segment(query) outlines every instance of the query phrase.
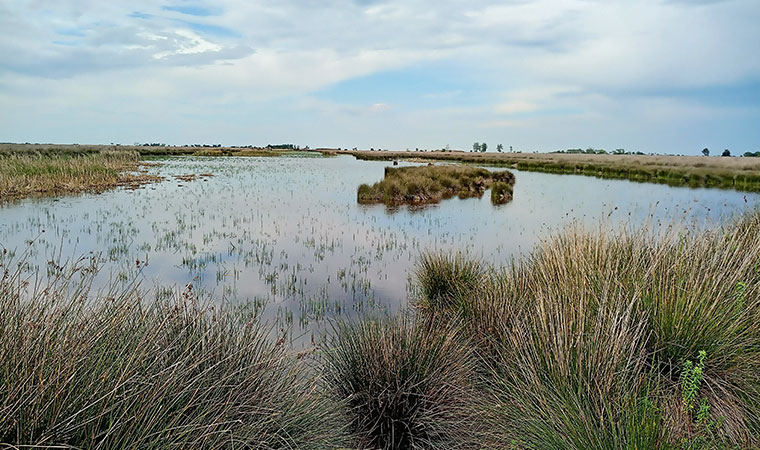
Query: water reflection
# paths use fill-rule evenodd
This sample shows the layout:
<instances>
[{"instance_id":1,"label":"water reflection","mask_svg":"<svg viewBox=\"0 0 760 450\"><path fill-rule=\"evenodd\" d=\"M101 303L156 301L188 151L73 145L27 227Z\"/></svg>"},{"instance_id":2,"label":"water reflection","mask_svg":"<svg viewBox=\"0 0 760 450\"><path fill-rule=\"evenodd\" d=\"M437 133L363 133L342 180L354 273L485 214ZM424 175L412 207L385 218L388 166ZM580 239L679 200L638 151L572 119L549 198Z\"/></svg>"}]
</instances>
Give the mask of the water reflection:
<instances>
[{"instance_id":1,"label":"water reflection","mask_svg":"<svg viewBox=\"0 0 760 450\"><path fill-rule=\"evenodd\" d=\"M266 302L265 316L293 326L294 333L310 332L324 326L322 319L338 314L349 314L364 308L394 309L406 302L411 268L422 249L462 250L488 261L503 265L513 257L530 251L537 241L573 222L616 227L677 222L714 228L732 215L760 205L760 195L713 189L692 189L586 177L514 171L517 179L512 203L493 207L487 193L480 199L451 199L415 211L404 207L390 211L382 205L357 205L355 192L360 184L379 181L388 162L355 161L351 156L329 158L171 158L156 170L170 180L136 191L118 190L99 195L23 201L0 209L0 244L12 254L29 249L31 266L45 270L48 261L93 253L106 261L98 283L137 278L145 287L194 285L195 290L219 300ZM183 183L171 175L211 173L214 177Z\"/></svg>"}]
</instances>

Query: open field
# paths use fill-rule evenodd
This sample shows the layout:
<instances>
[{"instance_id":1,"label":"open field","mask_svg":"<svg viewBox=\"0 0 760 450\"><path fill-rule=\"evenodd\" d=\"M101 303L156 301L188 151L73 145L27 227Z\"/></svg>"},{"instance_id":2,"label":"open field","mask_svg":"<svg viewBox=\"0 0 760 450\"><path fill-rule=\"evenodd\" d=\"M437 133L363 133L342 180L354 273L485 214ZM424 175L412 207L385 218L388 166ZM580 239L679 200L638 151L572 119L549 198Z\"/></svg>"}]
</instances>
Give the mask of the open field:
<instances>
[{"instance_id":1,"label":"open field","mask_svg":"<svg viewBox=\"0 0 760 450\"><path fill-rule=\"evenodd\" d=\"M390 206L404 204L419 205L439 202L443 199L452 197L456 195L462 198L479 197L495 183L499 183L498 193L492 197L497 204L505 203L512 198L512 187L515 181L514 175L506 171L498 172L491 172L487 170L469 167L455 166L417 166L419 167L386 168L384 179L372 185L363 184L359 186L357 195L359 203L383 203Z\"/></svg>"},{"instance_id":2,"label":"open field","mask_svg":"<svg viewBox=\"0 0 760 450\"><path fill-rule=\"evenodd\" d=\"M492 153L444 152L342 151L341 154L350 154L359 159L370 160L395 160L402 159L426 161L431 160L447 161L504 167L509 167L520 170L565 174L575 174L616 179L627 179L640 182L661 183L676 186L705 187L713 187L755 192L760 191L760 159L739 157L658 156L650 155L604 155L541 153Z\"/></svg>"},{"instance_id":3,"label":"open field","mask_svg":"<svg viewBox=\"0 0 760 450\"><path fill-rule=\"evenodd\" d=\"M288 349L247 306L213 306L198 302L191 287L172 295L153 295L135 288L95 295L87 282L98 269L86 260L55 269L45 285L30 284L14 259L2 262L0 285L0 442L16 445L69 446L80 448L211 448L264 445L268 448L487 448L504 449L553 448L573 449L608 448L674 449L756 448L760 441L760 215L755 211L716 231L663 234L568 230L543 243L530 257L499 270L458 254L424 253L417 264L415 308L389 317L369 316L337 323L328 342L299 353Z\"/></svg>"},{"instance_id":4,"label":"open field","mask_svg":"<svg viewBox=\"0 0 760 450\"><path fill-rule=\"evenodd\" d=\"M0 202L32 196L41 196L91 192L101 192L117 186L126 186L135 187L159 180L156 176L148 174L141 166L139 155L132 151L103 151L93 152L57 154L15 153L8 154L0 153Z\"/></svg>"}]
</instances>

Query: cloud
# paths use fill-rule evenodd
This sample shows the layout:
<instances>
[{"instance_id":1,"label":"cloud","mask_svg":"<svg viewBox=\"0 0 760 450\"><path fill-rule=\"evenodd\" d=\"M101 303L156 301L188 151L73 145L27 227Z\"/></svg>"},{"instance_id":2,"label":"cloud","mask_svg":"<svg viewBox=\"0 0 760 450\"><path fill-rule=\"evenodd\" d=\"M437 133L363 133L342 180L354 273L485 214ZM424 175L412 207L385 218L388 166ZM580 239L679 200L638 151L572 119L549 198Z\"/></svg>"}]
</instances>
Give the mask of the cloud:
<instances>
[{"instance_id":1,"label":"cloud","mask_svg":"<svg viewBox=\"0 0 760 450\"><path fill-rule=\"evenodd\" d=\"M16 113L0 115L0 132L10 140L86 141L101 132L128 138L136 128L168 141L185 142L182 132L205 120L216 124L221 116L239 128L217 127L218 134L249 142L275 129L273 120L297 121L281 127L305 144L314 139L336 141L347 126L374 146L426 147L425 138L465 149L472 140L498 139L506 129L515 140L549 146L602 146L618 137L617 146L647 145L665 151L673 148L678 135L667 123L691 124L698 138L713 146L746 145L759 140L757 128L746 125L759 117L755 101L728 101L732 98L755 99L760 79L760 63L753 44L760 41L760 9L755 0L644 0L637 2L586 0L471 0L370 0L281 1L203 0L158 4L144 0L127 3L82 0L43 3L7 2L0 4L0 55L0 100ZM654 126L646 139L633 131L635 122ZM156 118L138 116L150 104ZM253 133L251 123L271 123ZM135 126L124 130L119 125L134 120ZM709 127L703 126L713 112L715 120ZM53 120L72 124L62 130ZM601 122L609 132L599 133Z\"/></svg>"},{"instance_id":2,"label":"cloud","mask_svg":"<svg viewBox=\"0 0 760 450\"><path fill-rule=\"evenodd\" d=\"M529 126L530 122L523 120L496 120L494 121L489 121L479 124L480 127L487 128L516 128Z\"/></svg>"},{"instance_id":3,"label":"cloud","mask_svg":"<svg viewBox=\"0 0 760 450\"><path fill-rule=\"evenodd\" d=\"M529 101L521 100L513 100L508 102L497 105L496 110L498 113L511 114L516 114L536 111L541 108L535 103Z\"/></svg>"},{"instance_id":4,"label":"cloud","mask_svg":"<svg viewBox=\"0 0 760 450\"><path fill-rule=\"evenodd\" d=\"M176 12L187 15L203 17L218 15L221 13L212 8L208 8L199 6L180 5L178 6L163 6L161 10L167 11L171 11Z\"/></svg>"},{"instance_id":5,"label":"cloud","mask_svg":"<svg viewBox=\"0 0 760 450\"><path fill-rule=\"evenodd\" d=\"M387 111L391 108L388 104L384 103L375 103L370 107L370 111L378 113Z\"/></svg>"}]
</instances>

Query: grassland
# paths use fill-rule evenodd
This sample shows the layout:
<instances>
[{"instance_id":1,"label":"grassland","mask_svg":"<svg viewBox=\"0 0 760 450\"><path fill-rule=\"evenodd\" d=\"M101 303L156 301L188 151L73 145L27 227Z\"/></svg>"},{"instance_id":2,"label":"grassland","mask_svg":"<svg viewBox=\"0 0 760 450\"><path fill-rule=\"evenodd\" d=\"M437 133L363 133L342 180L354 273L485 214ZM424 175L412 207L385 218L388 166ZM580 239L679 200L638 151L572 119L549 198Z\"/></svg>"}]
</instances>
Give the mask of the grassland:
<instances>
[{"instance_id":1,"label":"grassland","mask_svg":"<svg viewBox=\"0 0 760 450\"><path fill-rule=\"evenodd\" d=\"M712 187L754 192L760 191L760 160L753 158L722 157L670 156L638 155L600 155L545 153L502 153L430 152L356 151L344 151L339 153L354 155L357 159L370 160L392 160L405 159L421 161L435 160L501 167L508 167L520 170L564 174L575 174L614 179L626 179L639 182L661 183L675 186Z\"/></svg>"},{"instance_id":2,"label":"grassland","mask_svg":"<svg viewBox=\"0 0 760 450\"><path fill-rule=\"evenodd\" d=\"M505 203L512 199L512 187L515 181L514 175L507 171L493 172L478 168L458 166L429 166L404 167L400 168L386 167L383 180L372 185L362 184L358 189L357 197L359 202L364 204L381 203L392 206L404 204L419 205L439 202L443 199L452 197L456 195L462 198L482 196L486 189L498 182L498 193L495 197L495 203Z\"/></svg>"},{"instance_id":3,"label":"grassland","mask_svg":"<svg viewBox=\"0 0 760 450\"><path fill-rule=\"evenodd\" d=\"M182 293L154 298L136 288L94 294L87 283L97 271L88 261L55 269L45 284L24 277L18 260L0 259L0 442L14 446L51 446L102 449L131 448L315 448L674 449L757 448L760 443L760 212L753 212L715 231L683 230L656 234L646 230L608 232L572 228L542 243L532 255L503 268L490 267L463 255L424 253L417 266L415 308L390 316L369 316L338 322L326 344L300 353L292 350L246 307L214 306L198 302L190 285Z\"/></svg>"},{"instance_id":4,"label":"grassland","mask_svg":"<svg viewBox=\"0 0 760 450\"><path fill-rule=\"evenodd\" d=\"M139 155L132 151L100 151L62 154L42 154L29 152L11 153L0 153L0 201L4 202L24 197L91 192L101 192L117 186L135 187L159 180L156 176L151 175L141 168Z\"/></svg>"}]
</instances>

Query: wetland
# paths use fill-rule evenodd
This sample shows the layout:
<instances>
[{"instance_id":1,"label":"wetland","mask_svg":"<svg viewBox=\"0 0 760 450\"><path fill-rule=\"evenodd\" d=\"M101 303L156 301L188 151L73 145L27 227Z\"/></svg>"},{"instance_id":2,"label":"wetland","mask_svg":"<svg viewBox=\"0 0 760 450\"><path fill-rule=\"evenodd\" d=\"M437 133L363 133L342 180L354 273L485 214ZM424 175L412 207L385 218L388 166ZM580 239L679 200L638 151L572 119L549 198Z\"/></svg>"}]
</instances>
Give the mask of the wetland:
<instances>
[{"instance_id":1,"label":"wetland","mask_svg":"<svg viewBox=\"0 0 760 450\"><path fill-rule=\"evenodd\" d=\"M755 448L760 434L758 372L760 368L760 194L713 188L694 188L496 167L431 165L430 161L361 160L341 153L283 152L258 156L255 151L245 156L165 156L147 161L127 152L129 166L115 170L115 179L135 171L151 182L64 191L53 189L4 201L0 209L0 358L0 442L97 448L154 447L227 448L233 443L272 448L501 448L509 450L553 445L557 448ZM396 184L403 196L435 201L397 201L364 202L361 192L379 189L397 174L416 174ZM71 156L75 158L112 158L96 151ZM47 168L45 174L74 173L69 159L63 172Z\"/></svg>"}]
</instances>

